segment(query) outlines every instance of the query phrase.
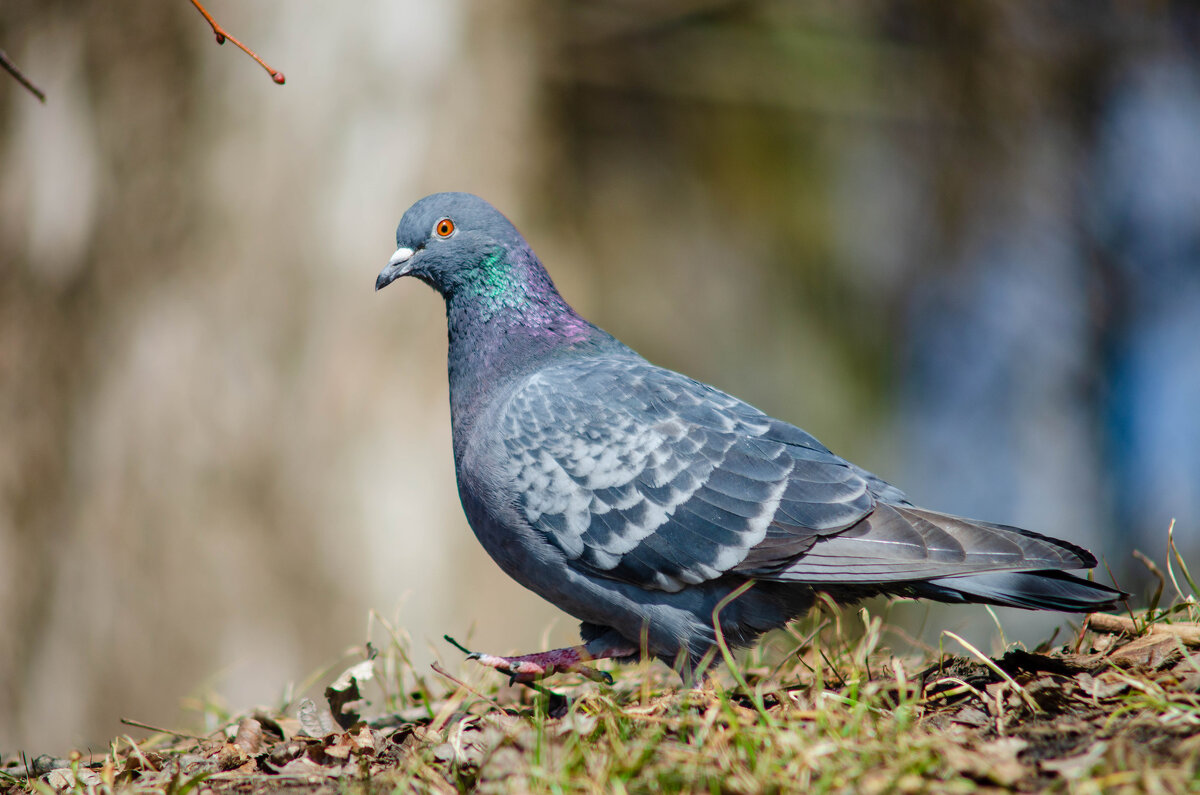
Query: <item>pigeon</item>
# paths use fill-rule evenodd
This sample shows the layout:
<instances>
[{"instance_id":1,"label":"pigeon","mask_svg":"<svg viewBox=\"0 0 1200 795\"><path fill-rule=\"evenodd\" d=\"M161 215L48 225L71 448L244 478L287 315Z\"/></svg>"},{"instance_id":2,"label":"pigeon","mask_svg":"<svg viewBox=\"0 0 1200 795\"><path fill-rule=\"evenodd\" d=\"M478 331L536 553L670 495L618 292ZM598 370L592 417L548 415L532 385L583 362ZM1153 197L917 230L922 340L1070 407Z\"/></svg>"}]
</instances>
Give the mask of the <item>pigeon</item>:
<instances>
[{"instance_id":1,"label":"pigeon","mask_svg":"<svg viewBox=\"0 0 1200 795\"><path fill-rule=\"evenodd\" d=\"M511 657L475 653L471 657L524 683L564 670L598 675L588 662L609 657L624 662L649 654L674 667L687 682L703 672L721 648L743 647L809 610L822 592L839 603L882 595L1074 612L1111 609L1124 593L1067 572L1096 566L1095 556L1072 543L1012 526L954 516L916 506L898 488L830 451L813 436L720 390L654 364L579 315L561 296L536 254L511 222L483 199L467 193L438 193L419 200L404 214L396 232L397 249L376 280L376 291L404 276L414 277L435 289L445 300L449 340L448 367L453 453L460 499L469 525L488 554L514 580L581 621L581 646Z\"/></svg>"}]
</instances>

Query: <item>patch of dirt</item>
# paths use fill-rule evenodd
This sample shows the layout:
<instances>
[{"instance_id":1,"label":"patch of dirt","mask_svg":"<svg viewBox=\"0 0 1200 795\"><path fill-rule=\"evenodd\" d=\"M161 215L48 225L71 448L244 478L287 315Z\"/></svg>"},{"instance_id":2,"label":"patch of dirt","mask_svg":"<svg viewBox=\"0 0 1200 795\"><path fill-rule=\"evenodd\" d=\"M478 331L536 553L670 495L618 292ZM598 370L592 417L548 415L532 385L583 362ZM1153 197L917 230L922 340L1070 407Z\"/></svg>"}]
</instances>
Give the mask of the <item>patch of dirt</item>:
<instances>
[{"instance_id":1,"label":"patch of dirt","mask_svg":"<svg viewBox=\"0 0 1200 795\"><path fill-rule=\"evenodd\" d=\"M1060 649L1044 655L1016 649L993 661L995 667L964 657L944 659L922 673L927 693L947 692L953 695L928 711L924 719L942 727L952 722L971 727L980 746L1008 736L1023 743L1016 759L1027 769L1019 781L1023 788L1037 789L1059 778L1074 779L1101 768L1128 769L1131 758L1143 765L1169 765L1195 770L1200 759L1200 699L1196 694L1198 658L1188 653L1178 634L1150 633L1136 639L1114 634L1096 636L1084 650Z\"/></svg>"}]
</instances>

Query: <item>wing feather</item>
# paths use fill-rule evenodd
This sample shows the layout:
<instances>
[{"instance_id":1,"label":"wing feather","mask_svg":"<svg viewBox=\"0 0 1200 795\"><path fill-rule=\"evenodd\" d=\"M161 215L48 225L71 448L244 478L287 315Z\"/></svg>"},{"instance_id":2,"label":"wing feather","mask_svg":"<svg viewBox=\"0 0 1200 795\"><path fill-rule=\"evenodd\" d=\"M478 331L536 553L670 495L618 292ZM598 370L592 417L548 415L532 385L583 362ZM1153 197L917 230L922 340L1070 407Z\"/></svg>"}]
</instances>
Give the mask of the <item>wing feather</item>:
<instances>
[{"instance_id":1,"label":"wing feather","mask_svg":"<svg viewBox=\"0 0 1200 795\"><path fill-rule=\"evenodd\" d=\"M545 369L528 378L510 398L500 418L514 503L535 530L565 555L569 565L639 586L674 591L730 573L786 582L847 585L914 582L983 572L1087 568L1095 559L1077 547L1016 528L967 520L913 507L901 491L831 453L813 437L715 389L632 356L575 361Z\"/></svg>"},{"instance_id":2,"label":"wing feather","mask_svg":"<svg viewBox=\"0 0 1200 795\"><path fill-rule=\"evenodd\" d=\"M753 556L759 563L773 562L772 551L789 557L817 534L847 527L868 514L874 504L863 478L805 433L788 427L720 391L633 358L577 362L545 370L529 378L510 399L501 419L517 503L532 526L576 564L602 575L647 587L673 590L722 576L742 563L769 535L774 539ZM790 523L787 532L780 536L777 516Z\"/></svg>"}]
</instances>

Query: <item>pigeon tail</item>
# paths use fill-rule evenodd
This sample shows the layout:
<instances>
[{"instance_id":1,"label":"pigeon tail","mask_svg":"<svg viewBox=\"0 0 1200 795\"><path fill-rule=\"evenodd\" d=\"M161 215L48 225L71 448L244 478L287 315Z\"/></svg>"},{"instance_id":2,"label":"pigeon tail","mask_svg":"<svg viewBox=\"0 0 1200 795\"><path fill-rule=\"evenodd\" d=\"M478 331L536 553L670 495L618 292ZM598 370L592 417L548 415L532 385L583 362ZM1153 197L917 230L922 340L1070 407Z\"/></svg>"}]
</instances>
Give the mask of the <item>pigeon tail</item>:
<instances>
[{"instance_id":1,"label":"pigeon tail","mask_svg":"<svg viewBox=\"0 0 1200 795\"><path fill-rule=\"evenodd\" d=\"M952 603L980 603L1029 609L1082 613L1112 610L1128 593L1060 571L1032 571L1028 572L992 572L960 577L949 577L913 583L912 594L917 597Z\"/></svg>"}]
</instances>

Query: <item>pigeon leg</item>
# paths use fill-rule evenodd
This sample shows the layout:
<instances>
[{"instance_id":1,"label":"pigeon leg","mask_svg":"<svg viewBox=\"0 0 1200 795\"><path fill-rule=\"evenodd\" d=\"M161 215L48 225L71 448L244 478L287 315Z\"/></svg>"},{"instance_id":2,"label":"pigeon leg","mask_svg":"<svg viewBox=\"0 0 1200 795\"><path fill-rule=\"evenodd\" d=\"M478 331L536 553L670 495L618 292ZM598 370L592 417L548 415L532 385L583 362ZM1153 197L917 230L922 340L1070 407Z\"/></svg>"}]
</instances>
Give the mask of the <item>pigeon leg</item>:
<instances>
[{"instance_id":1,"label":"pigeon leg","mask_svg":"<svg viewBox=\"0 0 1200 795\"><path fill-rule=\"evenodd\" d=\"M583 646L563 648L513 657L497 656L485 653L475 653L468 656L481 664L509 674L513 681L524 683L536 681L556 673L574 671L590 679L612 684L611 675L584 664L592 659Z\"/></svg>"},{"instance_id":2,"label":"pigeon leg","mask_svg":"<svg viewBox=\"0 0 1200 795\"><path fill-rule=\"evenodd\" d=\"M637 649L620 646L607 646L597 649L582 645L511 657L498 656L480 652L471 652L447 636L446 639L465 652L470 659L510 675L512 682L528 683L536 681L556 673L575 672L595 681L612 684L612 675L585 664L590 661L615 657L626 657L637 654Z\"/></svg>"}]
</instances>

